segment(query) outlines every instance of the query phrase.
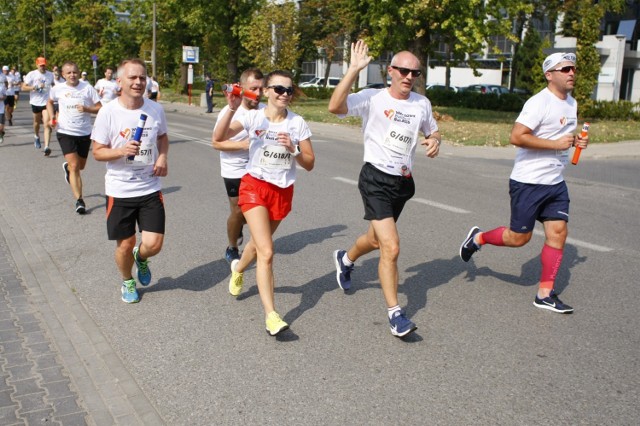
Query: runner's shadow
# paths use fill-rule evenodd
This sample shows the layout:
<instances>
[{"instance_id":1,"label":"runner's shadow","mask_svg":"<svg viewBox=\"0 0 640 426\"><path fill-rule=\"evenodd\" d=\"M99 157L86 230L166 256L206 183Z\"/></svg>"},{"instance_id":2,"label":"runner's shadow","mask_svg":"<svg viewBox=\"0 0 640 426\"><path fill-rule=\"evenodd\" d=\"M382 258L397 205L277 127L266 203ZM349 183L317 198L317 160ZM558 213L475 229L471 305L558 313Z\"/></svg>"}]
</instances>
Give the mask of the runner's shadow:
<instances>
[{"instance_id":1,"label":"runner's shadow","mask_svg":"<svg viewBox=\"0 0 640 426\"><path fill-rule=\"evenodd\" d=\"M295 253L303 249L307 246L313 244L318 244L327 239L333 238L335 234L346 229L347 225L332 225L325 227L305 230L277 238L274 242L275 253L280 254L290 254Z\"/></svg>"},{"instance_id":2,"label":"runner's shadow","mask_svg":"<svg viewBox=\"0 0 640 426\"><path fill-rule=\"evenodd\" d=\"M191 291L205 291L211 288L219 282L225 282L211 278L213 277L229 275L229 264L223 259L219 259L189 270L184 274L176 278L166 277L161 278L158 282L148 287L138 287L138 290L141 294L141 298L144 293L151 292L172 290L179 289L183 289Z\"/></svg>"},{"instance_id":3,"label":"runner's shadow","mask_svg":"<svg viewBox=\"0 0 640 426\"><path fill-rule=\"evenodd\" d=\"M488 267L484 267L476 268L472 257L469 264L474 266L466 270L467 274L465 277L469 281L474 281L477 276L486 276L493 277L505 282L522 286L534 286L538 284L541 271L540 255L537 255L522 265L521 272L519 276L497 272L492 270ZM579 256L576 247L566 243L564 250L563 259L557 274L555 284L555 290L559 295L569 285L571 274L571 269L587 260L587 256Z\"/></svg>"}]
</instances>

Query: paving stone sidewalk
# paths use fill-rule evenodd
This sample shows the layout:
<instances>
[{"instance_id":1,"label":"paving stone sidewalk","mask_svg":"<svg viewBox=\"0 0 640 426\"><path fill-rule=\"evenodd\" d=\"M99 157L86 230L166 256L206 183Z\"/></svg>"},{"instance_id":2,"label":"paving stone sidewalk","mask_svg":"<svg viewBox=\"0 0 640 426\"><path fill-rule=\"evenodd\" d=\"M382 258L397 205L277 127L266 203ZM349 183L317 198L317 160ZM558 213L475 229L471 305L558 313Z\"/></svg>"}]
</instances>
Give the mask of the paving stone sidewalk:
<instances>
[{"instance_id":1,"label":"paving stone sidewalk","mask_svg":"<svg viewBox=\"0 0 640 426\"><path fill-rule=\"evenodd\" d=\"M28 299L32 296L17 271L4 236L0 233L0 402L0 425L58 424L65 425L87 425L87 412L78 402L79 397L72 384L68 373L61 362L36 308Z\"/></svg>"}]
</instances>

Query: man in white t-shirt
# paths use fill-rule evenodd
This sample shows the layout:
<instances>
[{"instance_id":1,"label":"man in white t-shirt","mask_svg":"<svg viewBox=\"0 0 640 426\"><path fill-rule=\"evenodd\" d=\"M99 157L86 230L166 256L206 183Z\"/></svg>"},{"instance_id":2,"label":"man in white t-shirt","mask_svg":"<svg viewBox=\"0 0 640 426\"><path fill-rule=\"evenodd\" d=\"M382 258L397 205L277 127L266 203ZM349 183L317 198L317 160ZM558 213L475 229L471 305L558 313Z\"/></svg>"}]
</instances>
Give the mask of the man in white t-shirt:
<instances>
[{"instance_id":1,"label":"man in white t-shirt","mask_svg":"<svg viewBox=\"0 0 640 426\"><path fill-rule=\"evenodd\" d=\"M118 68L117 81L121 91L121 95L101 108L96 118L91 136L93 142L93 155L96 160L106 162L105 191L107 198L107 230L109 239L117 241L115 260L122 277L121 298L125 303L135 303L139 301L135 280L132 276L132 266L136 263L138 280L145 287L152 281L147 259L159 253L163 245L165 229L165 213L160 178L167 175L167 158L169 147L167 124L164 111L160 104L144 98L147 73L145 63L137 58L123 61ZM136 223L141 232L141 243L136 247ZM142 128L140 141L133 140L138 127ZM147 121L142 123L144 115Z\"/></svg>"},{"instance_id":2,"label":"man in white t-shirt","mask_svg":"<svg viewBox=\"0 0 640 426\"><path fill-rule=\"evenodd\" d=\"M417 329L416 325L407 318L398 301L398 273L399 237L396 224L405 204L416 193L412 176L413 160L418 145L423 145L427 156L432 159L438 155L441 139L428 98L411 91L422 71L420 62L416 56L407 51L398 52L392 59L387 71L391 79L391 85L385 89L366 89L357 93L349 94L362 69L367 67L372 58L368 54L368 47L361 39L351 45L351 61L347 72L332 94L329 104L329 111L340 116L350 115L362 117L364 138L364 163L359 178L359 187L365 210L364 219L369 221L368 231L359 237L349 250L336 250L333 254L338 285L345 291L351 287L351 273L358 258L374 250L380 250L379 277L386 304L391 333L402 338ZM424 139L420 140L420 133L424 134Z\"/></svg>"},{"instance_id":3,"label":"man in white t-shirt","mask_svg":"<svg viewBox=\"0 0 640 426\"><path fill-rule=\"evenodd\" d=\"M14 110L18 107L19 96L22 84L22 77L20 73L14 68L16 67L11 67L9 74L13 77L14 83L14 93L15 99L13 111ZM9 124L12 125L11 121Z\"/></svg>"},{"instance_id":4,"label":"man in white t-shirt","mask_svg":"<svg viewBox=\"0 0 640 426\"><path fill-rule=\"evenodd\" d=\"M227 227L228 245L225 251L225 258L229 264L234 260L240 258L239 247L243 240L243 227L246 222L238 203L239 190L241 178L247 173L246 168L249 157L249 135L244 130L229 140L222 142L216 142L212 135L212 144L215 149L220 151L220 163L221 171L228 197L230 208L230 213L226 221ZM249 110L262 109L266 106L258 101L262 95L264 75L258 68L251 68L244 71L240 77L240 84L244 91L251 92L257 96L256 101L247 97L243 97L241 105L235 114L233 119L239 121ZM228 112L229 107L225 106L218 115L218 120Z\"/></svg>"},{"instance_id":5,"label":"man in white t-shirt","mask_svg":"<svg viewBox=\"0 0 640 426\"><path fill-rule=\"evenodd\" d=\"M114 69L111 67L107 67L105 70L105 78L99 79L96 83L95 88L99 95L103 105L109 102L117 97L119 90L117 82L113 78Z\"/></svg>"},{"instance_id":6,"label":"man in white t-shirt","mask_svg":"<svg viewBox=\"0 0 640 426\"><path fill-rule=\"evenodd\" d=\"M47 60L43 57L38 57L36 60L37 69L29 72L24 78L22 89L30 92L30 102L33 114L34 144L36 149L41 149L41 142L39 136L40 124L44 125L44 144L45 146L44 155L49 156L51 152L49 146L51 135L50 118L46 108L49 97L49 92L54 83L54 77L53 73L47 70Z\"/></svg>"},{"instance_id":7,"label":"man in white t-shirt","mask_svg":"<svg viewBox=\"0 0 640 426\"><path fill-rule=\"evenodd\" d=\"M511 247L522 247L530 241L536 220L544 225L545 241L541 254L542 269L537 293L533 303L535 307L558 313L573 313L573 308L560 300L554 290L556 276L563 257L563 251L567 235L567 225L569 218L569 195L562 173L569 159L569 151L572 146L587 148L588 138L575 135L577 120L577 104L571 93L575 86L576 55L572 53L554 53L544 60L542 70L547 81L547 87L535 95L526 102L511 132L510 143L518 147L509 183L511 202L511 219L509 228L503 226L483 233L477 226L472 227L460 248L460 256L466 263L483 244Z\"/></svg>"},{"instance_id":8,"label":"man in white t-shirt","mask_svg":"<svg viewBox=\"0 0 640 426\"><path fill-rule=\"evenodd\" d=\"M4 131L5 125L5 105L4 101L6 100L6 96L7 91L5 83L1 83L0 86L0 144L4 143L5 129Z\"/></svg>"},{"instance_id":9,"label":"man in white t-shirt","mask_svg":"<svg viewBox=\"0 0 640 426\"><path fill-rule=\"evenodd\" d=\"M5 110L5 116L8 123L11 127L13 125L12 120L12 116L15 104L15 92L16 82L13 75L10 72L9 66L5 65L2 68L2 76L6 83L6 96L4 100Z\"/></svg>"},{"instance_id":10,"label":"man in white t-shirt","mask_svg":"<svg viewBox=\"0 0 640 426\"><path fill-rule=\"evenodd\" d=\"M52 122L56 116L54 110L54 104L58 103L57 128L57 138L66 161L62 165L66 182L70 184L72 192L76 201L75 210L78 214L85 214L86 206L82 196L82 181L80 173L85 167L91 144L91 137L92 125L91 114L95 114L100 110L101 106L98 94L90 84L79 80L79 68L74 62L65 62L61 68L65 82L56 84L50 91L47 107ZM56 127L54 123L50 123L52 128Z\"/></svg>"}]
</instances>

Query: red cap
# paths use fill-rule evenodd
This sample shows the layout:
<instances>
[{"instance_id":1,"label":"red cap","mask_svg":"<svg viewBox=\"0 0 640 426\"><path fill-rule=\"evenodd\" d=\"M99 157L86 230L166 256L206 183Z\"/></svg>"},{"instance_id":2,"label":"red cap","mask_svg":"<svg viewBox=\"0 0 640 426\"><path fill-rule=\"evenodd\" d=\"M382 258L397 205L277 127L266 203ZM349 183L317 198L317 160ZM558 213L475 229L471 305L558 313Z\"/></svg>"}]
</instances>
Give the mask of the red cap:
<instances>
[{"instance_id":1,"label":"red cap","mask_svg":"<svg viewBox=\"0 0 640 426\"><path fill-rule=\"evenodd\" d=\"M37 66L46 65L46 59L43 57L38 57L36 60L36 64Z\"/></svg>"}]
</instances>

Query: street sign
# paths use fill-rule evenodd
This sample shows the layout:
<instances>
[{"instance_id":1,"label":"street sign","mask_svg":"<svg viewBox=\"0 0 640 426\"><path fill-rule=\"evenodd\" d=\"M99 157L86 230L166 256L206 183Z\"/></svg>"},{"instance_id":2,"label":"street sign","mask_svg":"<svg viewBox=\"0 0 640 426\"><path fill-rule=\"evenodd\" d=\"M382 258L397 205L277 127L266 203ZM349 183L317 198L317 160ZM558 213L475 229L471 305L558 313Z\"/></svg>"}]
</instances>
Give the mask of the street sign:
<instances>
[{"instance_id":1,"label":"street sign","mask_svg":"<svg viewBox=\"0 0 640 426\"><path fill-rule=\"evenodd\" d=\"M182 57L183 63L199 63L199 47L189 46L183 46Z\"/></svg>"}]
</instances>

